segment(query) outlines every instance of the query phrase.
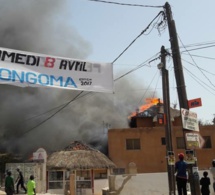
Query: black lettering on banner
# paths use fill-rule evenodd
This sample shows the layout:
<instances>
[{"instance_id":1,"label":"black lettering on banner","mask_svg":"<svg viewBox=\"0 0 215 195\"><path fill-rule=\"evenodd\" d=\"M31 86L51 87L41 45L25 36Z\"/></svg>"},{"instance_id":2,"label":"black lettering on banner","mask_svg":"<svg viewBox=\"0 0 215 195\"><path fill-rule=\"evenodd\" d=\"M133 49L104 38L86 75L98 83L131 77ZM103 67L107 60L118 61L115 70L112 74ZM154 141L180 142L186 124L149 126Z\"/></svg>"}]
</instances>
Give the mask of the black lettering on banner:
<instances>
[{"instance_id":1,"label":"black lettering on banner","mask_svg":"<svg viewBox=\"0 0 215 195\"><path fill-rule=\"evenodd\" d=\"M9 53L6 51L1 51L1 61L5 61L5 59L10 58L12 59L9 61L14 62L15 54L16 53Z\"/></svg>"},{"instance_id":2,"label":"black lettering on banner","mask_svg":"<svg viewBox=\"0 0 215 195\"><path fill-rule=\"evenodd\" d=\"M34 66L39 66L40 58L41 57L30 55L28 55L20 53L16 53L12 52L12 53L5 51L0 50L0 60L3 61L10 61L11 63L22 64Z\"/></svg>"},{"instance_id":3,"label":"black lettering on banner","mask_svg":"<svg viewBox=\"0 0 215 195\"><path fill-rule=\"evenodd\" d=\"M69 70L72 70L74 65L75 65L76 61L68 61L69 63ZM72 63L71 64L71 62L72 62Z\"/></svg>"},{"instance_id":4,"label":"black lettering on banner","mask_svg":"<svg viewBox=\"0 0 215 195\"><path fill-rule=\"evenodd\" d=\"M64 69L65 70L67 66L67 61L65 60L61 60L59 69Z\"/></svg>"},{"instance_id":5,"label":"black lettering on banner","mask_svg":"<svg viewBox=\"0 0 215 195\"><path fill-rule=\"evenodd\" d=\"M25 64L24 60L23 62L24 59L22 59L26 57L26 55L17 53L15 57L15 63L21 64Z\"/></svg>"},{"instance_id":6,"label":"black lettering on banner","mask_svg":"<svg viewBox=\"0 0 215 195\"><path fill-rule=\"evenodd\" d=\"M36 57L32 55L28 55L26 61L26 65L29 65L34 66L34 65L38 66L39 64L40 58L38 57Z\"/></svg>"},{"instance_id":7,"label":"black lettering on banner","mask_svg":"<svg viewBox=\"0 0 215 195\"><path fill-rule=\"evenodd\" d=\"M79 82L80 81L82 86L85 86L92 85L92 79L88 78L79 78Z\"/></svg>"},{"instance_id":8,"label":"black lettering on banner","mask_svg":"<svg viewBox=\"0 0 215 195\"><path fill-rule=\"evenodd\" d=\"M85 67L86 63L87 62L73 61L61 60L60 64L59 69L63 69L65 70L67 69L71 71L73 70L74 71L87 71Z\"/></svg>"}]
</instances>

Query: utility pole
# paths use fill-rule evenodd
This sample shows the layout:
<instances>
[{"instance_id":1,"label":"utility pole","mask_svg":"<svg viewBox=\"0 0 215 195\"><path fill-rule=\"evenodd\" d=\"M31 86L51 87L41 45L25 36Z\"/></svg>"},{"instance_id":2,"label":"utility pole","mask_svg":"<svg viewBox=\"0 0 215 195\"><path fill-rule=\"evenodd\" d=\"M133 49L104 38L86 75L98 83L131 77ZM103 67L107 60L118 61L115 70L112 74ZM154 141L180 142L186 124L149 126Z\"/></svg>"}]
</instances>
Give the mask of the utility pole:
<instances>
[{"instance_id":1,"label":"utility pole","mask_svg":"<svg viewBox=\"0 0 215 195\"><path fill-rule=\"evenodd\" d=\"M166 144L167 162L168 177L169 189L169 195L175 195L175 175L174 177L175 169L174 164L170 164L169 161L170 156L174 156L173 148L172 143L172 128L171 121L170 106L169 87L169 80L168 71L166 68L166 54L167 54L164 46L162 46L161 49L161 62L158 66L162 73L162 79L163 97L164 111L165 117L164 117Z\"/></svg>"},{"instance_id":2,"label":"utility pole","mask_svg":"<svg viewBox=\"0 0 215 195\"><path fill-rule=\"evenodd\" d=\"M168 2L166 2L164 7L167 19L168 27L169 31L170 39L172 54L173 59L175 76L176 80L177 88L178 95L180 108L184 108L188 110L189 110L185 85L183 72L183 68L182 66L180 53L178 41L176 28L175 23L172 16L171 8ZM199 179L193 172L193 166L192 164L188 166L188 171L190 184L191 192L192 195L200 195L200 186ZM184 141L186 149L187 149L185 138L185 136L184 137ZM184 136L186 132L184 128L183 130ZM197 164L193 165L198 169Z\"/></svg>"}]
</instances>

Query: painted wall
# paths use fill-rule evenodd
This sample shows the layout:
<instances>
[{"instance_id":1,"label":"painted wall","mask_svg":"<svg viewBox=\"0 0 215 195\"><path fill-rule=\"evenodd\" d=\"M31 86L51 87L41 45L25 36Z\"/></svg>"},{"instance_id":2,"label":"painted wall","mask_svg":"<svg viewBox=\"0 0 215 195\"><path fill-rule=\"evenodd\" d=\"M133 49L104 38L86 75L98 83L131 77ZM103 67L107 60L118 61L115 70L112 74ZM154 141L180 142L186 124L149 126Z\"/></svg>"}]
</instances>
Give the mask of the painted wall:
<instances>
[{"instance_id":1,"label":"painted wall","mask_svg":"<svg viewBox=\"0 0 215 195\"><path fill-rule=\"evenodd\" d=\"M123 175L109 176L109 195L140 195L138 194L145 195L168 195L169 193L168 176L166 172L161 172L163 173L156 173L134 174L128 175L130 174ZM209 175L208 175L212 184L213 180L212 175L209 170L205 170L208 171ZM190 186L189 184L187 185L188 195L191 194L190 191ZM204 171L199 171L199 175L201 179L202 176ZM213 188L211 183L210 188L211 193L213 193Z\"/></svg>"},{"instance_id":2,"label":"painted wall","mask_svg":"<svg viewBox=\"0 0 215 195\"><path fill-rule=\"evenodd\" d=\"M125 168L128 174L129 163L135 163L137 167L137 172L142 173L165 172L167 169L166 145L162 145L161 139L165 137L165 130L164 126L154 126L152 127L142 127L122 129L110 129L108 132L108 142L109 158L120 168ZM202 149L196 149L197 162L199 169L208 169L211 165L212 160L215 158L215 126L204 126L200 127L200 134L203 136L211 136L212 148ZM177 149L176 140L177 137L183 137L183 132L181 126L173 126L172 134L172 138L173 150L177 161L177 154L181 152L185 153L185 149ZM141 143L141 150L126 150L126 139L132 139L134 138L139 138ZM180 122L176 120L174 124L176 125L180 125ZM141 124L140 120L138 124Z\"/></svg>"},{"instance_id":3,"label":"painted wall","mask_svg":"<svg viewBox=\"0 0 215 195\"><path fill-rule=\"evenodd\" d=\"M36 189L38 193L45 193L46 191L44 181L46 181L46 178L43 178L43 172L45 171L43 168L43 163L7 163L6 166L6 170L10 170L12 174L13 179L14 177L14 182L15 182L18 176L18 172L15 170L18 168L22 171L24 178L25 184L25 188L26 186L28 181L30 177L30 175L34 175L35 179L34 179L36 183ZM23 189L19 190L22 191Z\"/></svg>"}]
</instances>

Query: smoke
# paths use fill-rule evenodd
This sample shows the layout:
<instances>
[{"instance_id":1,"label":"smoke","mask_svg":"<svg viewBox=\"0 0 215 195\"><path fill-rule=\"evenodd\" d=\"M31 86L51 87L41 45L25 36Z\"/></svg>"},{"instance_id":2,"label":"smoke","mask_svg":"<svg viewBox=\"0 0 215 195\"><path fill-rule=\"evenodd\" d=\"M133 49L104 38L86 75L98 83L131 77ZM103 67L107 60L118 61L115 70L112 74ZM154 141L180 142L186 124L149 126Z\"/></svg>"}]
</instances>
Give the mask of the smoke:
<instances>
[{"instance_id":1,"label":"smoke","mask_svg":"<svg viewBox=\"0 0 215 195\"><path fill-rule=\"evenodd\" d=\"M23 154L31 153L41 147L49 151L59 150L68 145L71 141L78 140L91 144L103 152L107 152L107 132L108 128L124 128L128 126L127 116L136 108L134 106L137 101L136 94L131 91L138 84L134 84L125 79L115 83L115 94L93 93L84 93L82 94L78 91L65 90L48 88L21 88L9 85L0 85L0 119L0 151L6 150L8 152L22 153ZM0 47L9 48L33 52L82 59L87 58L91 51L91 45L79 35L69 22L72 18L68 17L70 10L71 3L67 4L70 1L52 0L41 1L31 0L22 0L16 1L9 0L1 2L0 15ZM71 100L71 103L59 112L58 110Z\"/></svg>"},{"instance_id":2,"label":"smoke","mask_svg":"<svg viewBox=\"0 0 215 195\"><path fill-rule=\"evenodd\" d=\"M90 52L91 46L82 38L79 35L69 22L72 20L71 6L73 5L69 1L53 0L40 1L32 0L22 0L16 1L9 0L1 2L0 14L1 20L0 18L1 29L0 34L1 38L0 42L0 46L14 49L18 49L26 51L69 57L85 58Z\"/></svg>"}]
</instances>

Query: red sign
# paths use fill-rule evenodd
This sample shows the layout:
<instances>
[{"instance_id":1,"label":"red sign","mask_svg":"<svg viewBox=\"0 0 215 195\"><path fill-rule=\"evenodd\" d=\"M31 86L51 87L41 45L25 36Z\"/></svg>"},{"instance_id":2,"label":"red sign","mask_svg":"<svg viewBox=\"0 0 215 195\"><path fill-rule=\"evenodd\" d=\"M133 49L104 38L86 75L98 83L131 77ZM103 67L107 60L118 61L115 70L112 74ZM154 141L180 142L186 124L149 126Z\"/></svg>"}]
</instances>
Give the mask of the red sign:
<instances>
[{"instance_id":1,"label":"red sign","mask_svg":"<svg viewBox=\"0 0 215 195\"><path fill-rule=\"evenodd\" d=\"M198 107L202 106L201 98L197 98L197 99L188 100L188 107L191 108Z\"/></svg>"}]
</instances>

